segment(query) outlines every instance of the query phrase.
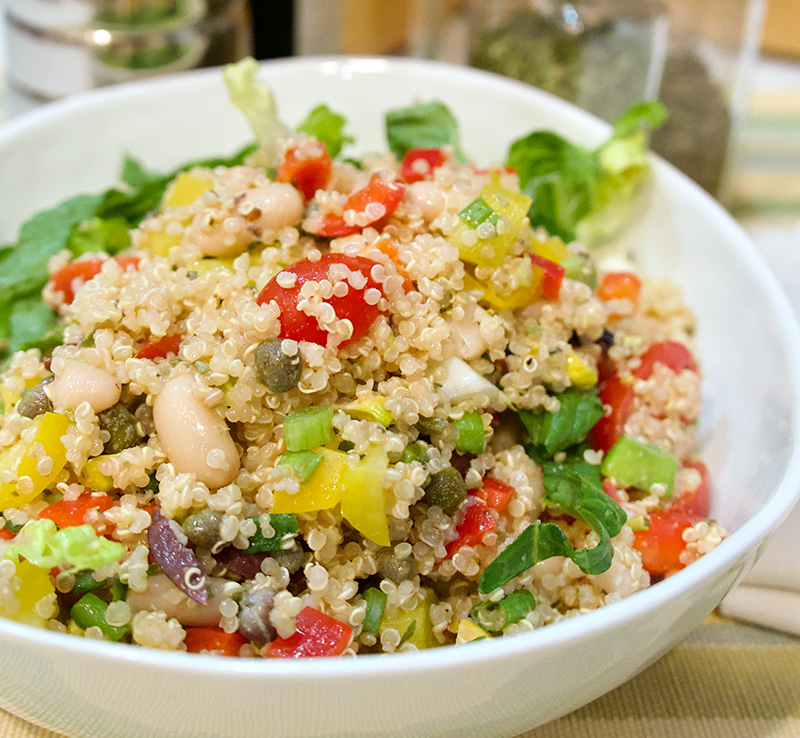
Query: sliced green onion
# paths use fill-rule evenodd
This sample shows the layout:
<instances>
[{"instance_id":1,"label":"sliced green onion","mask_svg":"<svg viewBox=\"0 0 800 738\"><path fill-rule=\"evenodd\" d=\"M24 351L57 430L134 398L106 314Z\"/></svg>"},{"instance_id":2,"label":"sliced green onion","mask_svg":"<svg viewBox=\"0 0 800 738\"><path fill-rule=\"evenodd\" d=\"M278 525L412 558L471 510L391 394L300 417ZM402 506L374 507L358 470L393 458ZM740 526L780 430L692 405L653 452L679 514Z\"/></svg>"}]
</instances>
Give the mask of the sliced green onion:
<instances>
[{"instance_id":1,"label":"sliced green onion","mask_svg":"<svg viewBox=\"0 0 800 738\"><path fill-rule=\"evenodd\" d=\"M522 589L514 591L498 602L483 601L474 605L470 612L470 618L487 631L499 631L520 620L535 609L535 597L527 590Z\"/></svg>"},{"instance_id":2,"label":"sliced green onion","mask_svg":"<svg viewBox=\"0 0 800 738\"><path fill-rule=\"evenodd\" d=\"M455 422L458 432L458 438L456 442L456 451L463 453L481 454L485 449L484 428L481 412L475 411L473 412L465 413L463 417Z\"/></svg>"},{"instance_id":3,"label":"sliced green onion","mask_svg":"<svg viewBox=\"0 0 800 738\"><path fill-rule=\"evenodd\" d=\"M423 444L419 442L412 442L405 447L400 458L400 462L405 463L416 461L424 464L429 460L427 452Z\"/></svg>"},{"instance_id":4,"label":"sliced green onion","mask_svg":"<svg viewBox=\"0 0 800 738\"><path fill-rule=\"evenodd\" d=\"M79 627L85 630L91 627L97 627L101 630L105 637L112 641L118 641L130 632L130 626L117 627L109 625L105 619L106 611L109 605L92 592L86 594L76 603L72 607L70 613L72 618Z\"/></svg>"},{"instance_id":5,"label":"sliced green onion","mask_svg":"<svg viewBox=\"0 0 800 738\"><path fill-rule=\"evenodd\" d=\"M482 197L479 197L461 211L459 213L459 217L473 229L475 229L481 224L487 221L494 225L499 221L499 216L494 210Z\"/></svg>"},{"instance_id":6,"label":"sliced green onion","mask_svg":"<svg viewBox=\"0 0 800 738\"><path fill-rule=\"evenodd\" d=\"M94 570L85 570L76 573L74 586L72 591L76 594L83 594L106 586L111 583L108 579L100 581L94 579Z\"/></svg>"},{"instance_id":7,"label":"sliced green onion","mask_svg":"<svg viewBox=\"0 0 800 738\"><path fill-rule=\"evenodd\" d=\"M373 634L377 634L384 613L387 597L385 593L379 589L373 587L366 590L364 594L364 599L367 603L367 607L362 627L362 632Z\"/></svg>"},{"instance_id":8,"label":"sliced green onion","mask_svg":"<svg viewBox=\"0 0 800 738\"><path fill-rule=\"evenodd\" d=\"M284 422L284 433L287 450L291 452L302 451L326 444L334 438L333 419L334 409L329 406L300 408L289 413Z\"/></svg>"},{"instance_id":9,"label":"sliced green onion","mask_svg":"<svg viewBox=\"0 0 800 738\"><path fill-rule=\"evenodd\" d=\"M300 532L296 515L292 513L284 514L271 514L268 519L275 534L268 538L263 535L258 517L249 518L256 522L256 533L249 540L249 546L241 552L247 554L258 553L270 551L282 550L284 541L287 536L293 536Z\"/></svg>"},{"instance_id":10,"label":"sliced green onion","mask_svg":"<svg viewBox=\"0 0 800 738\"><path fill-rule=\"evenodd\" d=\"M409 640L414 634L416 630L417 626L417 620L414 618L404 632L398 645L398 647L401 646Z\"/></svg>"},{"instance_id":11,"label":"sliced green onion","mask_svg":"<svg viewBox=\"0 0 800 738\"><path fill-rule=\"evenodd\" d=\"M678 464L677 458L669 452L655 445L637 441L623 435L604 457L601 468L602 474L607 477L611 477L626 486L649 492L653 484L663 484L667 488L664 497L672 497L674 480Z\"/></svg>"},{"instance_id":12,"label":"sliced green onion","mask_svg":"<svg viewBox=\"0 0 800 738\"><path fill-rule=\"evenodd\" d=\"M305 484L310 480L323 458L321 454L308 450L303 451L287 452L280 457L278 461L278 465L286 465L290 466L294 469L301 484Z\"/></svg>"},{"instance_id":13,"label":"sliced green onion","mask_svg":"<svg viewBox=\"0 0 800 738\"><path fill-rule=\"evenodd\" d=\"M118 575L115 574L111 583L110 590L112 601L126 600L128 591L128 585L122 582Z\"/></svg>"}]
</instances>

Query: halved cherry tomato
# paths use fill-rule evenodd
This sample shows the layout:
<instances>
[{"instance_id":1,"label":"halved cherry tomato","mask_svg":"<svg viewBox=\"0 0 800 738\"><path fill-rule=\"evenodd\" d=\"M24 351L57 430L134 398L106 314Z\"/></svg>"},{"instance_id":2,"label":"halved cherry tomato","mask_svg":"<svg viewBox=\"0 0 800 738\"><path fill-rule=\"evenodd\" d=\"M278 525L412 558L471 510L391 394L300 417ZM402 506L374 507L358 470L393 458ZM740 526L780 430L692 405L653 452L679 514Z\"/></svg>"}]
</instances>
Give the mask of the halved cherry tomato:
<instances>
[{"instance_id":1,"label":"halved cherry tomato","mask_svg":"<svg viewBox=\"0 0 800 738\"><path fill-rule=\"evenodd\" d=\"M99 258L89 258L69 263L53 274L50 281L53 285L54 291L63 293L65 304L71 304L75 296L74 284L76 280L80 280L81 285L95 277L99 273L107 259ZM115 261L125 270L136 269L140 261L140 257L115 257Z\"/></svg>"},{"instance_id":2,"label":"halved cherry tomato","mask_svg":"<svg viewBox=\"0 0 800 738\"><path fill-rule=\"evenodd\" d=\"M268 283L257 299L258 304L265 304L275 300L281 311L280 319L281 325L280 337L312 342L325 346L329 334L319 326L317 319L301 311L298 307L302 285L309 280L320 281L327 278L332 265L342 264L352 272L359 272L366 280L365 285L358 290L348 283L348 293L342 297L334 296L324 301L332 306L338 320L348 319L353 324L353 332L350 338L341 342L340 347L346 346L362 337L368 331L380 312L378 305L366 303L365 292L371 288L380 289L369 274L376 262L366 258L329 252L316 261L305 259L294 263L283 270L297 276L293 287L281 287L278 283L279 274Z\"/></svg>"},{"instance_id":3,"label":"halved cherry tomato","mask_svg":"<svg viewBox=\"0 0 800 738\"><path fill-rule=\"evenodd\" d=\"M475 490L473 494L484 501L490 507L502 515L507 511L511 498L515 490L512 486L495 478L486 476L483 480L483 484L481 488Z\"/></svg>"},{"instance_id":4,"label":"halved cherry tomato","mask_svg":"<svg viewBox=\"0 0 800 738\"><path fill-rule=\"evenodd\" d=\"M602 278L596 292L597 296L601 299L606 301L620 299L627 299L634 303L638 301L639 295L641 288L641 281L637 275L631 272L608 272Z\"/></svg>"},{"instance_id":5,"label":"halved cherry tomato","mask_svg":"<svg viewBox=\"0 0 800 738\"><path fill-rule=\"evenodd\" d=\"M655 364L663 364L677 374L686 369L697 372L697 366L691 353L686 346L678 342L672 341L653 343L642 356L640 365L631 373L636 377L642 379L649 379L653 372Z\"/></svg>"},{"instance_id":6,"label":"halved cherry tomato","mask_svg":"<svg viewBox=\"0 0 800 738\"><path fill-rule=\"evenodd\" d=\"M552 300L558 300L560 289L565 273L564 267L550 260L535 254L529 254L534 266L535 273L538 267L542 275L541 288L543 296L547 299Z\"/></svg>"},{"instance_id":7,"label":"halved cherry tomato","mask_svg":"<svg viewBox=\"0 0 800 738\"><path fill-rule=\"evenodd\" d=\"M92 524L99 534L110 532L111 526L101 518L96 521L91 521L88 516L93 509L101 513L111 508L114 500L107 494L84 493L76 499L71 501L62 500L50 505L39 513L39 518L51 519L61 529L88 524Z\"/></svg>"},{"instance_id":8,"label":"halved cherry tomato","mask_svg":"<svg viewBox=\"0 0 800 738\"><path fill-rule=\"evenodd\" d=\"M602 483L602 487L605 494L612 498L615 502L620 503L623 501L618 489L612 479L604 479Z\"/></svg>"},{"instance_id":9,"label":"halved cherry tomato","mask_svg":"<svg viewBox=\"0 0 800 738\"><path fill-rule=\"evenodd\" d=\"M476 546L482 543L484 536L495 528L495 521L488 504L478 496L465 511L462 520L456 527L457 538L446 545L446 558L451 558L462 546Z\"/></svg>"},{"instance_id":10,"label":"halved cherry tomato","mask_svg":"<svg viewBox=\"0 0 800 738\"><path fill-rule=\"evenodd\" d=\"M348 223L343 216L329 213L324 216L320 225L309 231L315 235L330 238L350 235L361 231L366 227L381 220L394 211L402 199L405 191L405 186L397 180L386 180L377 173L373 173L367 186L350 195L344 207L345 211L351 210L362 216L359 223ZM374 214L369 206L376 206Z\"/></svg>"},{"instance_id":11,"label":"halved cherry tomato","mask_svg":"<svg viewBox=\"0 0 800 738\"><path fill-rule=\"evenodd\" d=\"M679 559L686 547L686 543L683 539L683 532L697 522L703 519L703 516L687 512L676 505L650 514L650 526L648 530L634 532L634 547L641 553L643 566L650 574L665 575L685 567Z\"/></svg>"},{"instance_id":12,"label":"halved cherry tomato","mask_svg":"<svg viewBox=\"0 0 800 738\"><path fill-rule=\"evenodd\" d=\"M195 626L186 628L184 643L188 652L193 653L205 652L219 656L238 657L241 649L248 642L246 638L237 632L227 633L220 628L214 627Z\"/></svg>"},{"instance_id":13,"label":"halved cherry tomato","mask_svg":"<svg viewBox=\"0 0 800 738\"><path fill-rule=\"evenodd\" d=\"M277 181L289 183L296 187L301 193L307 202L313 198L317 190L325 188L330 179L332 164L331 158L322 144L312 150L302 152L296 147L288 148L285 152L277 167L276 176Z\"/></svg>"},{"instance_id":14,"label":"halved cherry tomato","mask_svg":"<svg viewBox=\"0 0 800 738\"><path fill-rule=\"evenodd\" d=\"M402 159L400 173L401 178L408 183L431 179L433 171L443 165L446 160L444 152L439 148L414 148L407 151Z\"/></svg>"},{"instance_id":15,"label":"halved cherry tomato","mask_svg":"<svg viewBox=\"0 0 800 738\"><path fill-rule=\"evenodd\" d=\"M612 447L623 433L624 426L633 408L634 394L633 385L622 381L615 372L600 386L599 397L603 404L610 407L610 411L598 420L591 432L593 448L607 451Z\"/></svg>"},{"instance_id":16,"label":"halved cherry tomato","mask_svg":"<svg viewBox=\"0 0 800 738\"><path fill-rule=\"evenodd\" d=\"M171 354L177 354L180 348L181 340L181 336L176 334L166 336L155 342L151 342L147 344L136 354L136 358L145 359L167 358Z\"/></svg>"},{"instance_id":17,"label":"halved cherry tomato","mask_svg":"<svg viewBox=\"0 0 800 738\"><path fill-rule=\"evenodd\" d=\"M347 625L310 607L305 607L297 616L295 633L288 638L277 637L267 649L267 656L277 658L296 658L330 656L338 656L348 647L352 639L352 629Z\"/></svg>"}]
</instances>

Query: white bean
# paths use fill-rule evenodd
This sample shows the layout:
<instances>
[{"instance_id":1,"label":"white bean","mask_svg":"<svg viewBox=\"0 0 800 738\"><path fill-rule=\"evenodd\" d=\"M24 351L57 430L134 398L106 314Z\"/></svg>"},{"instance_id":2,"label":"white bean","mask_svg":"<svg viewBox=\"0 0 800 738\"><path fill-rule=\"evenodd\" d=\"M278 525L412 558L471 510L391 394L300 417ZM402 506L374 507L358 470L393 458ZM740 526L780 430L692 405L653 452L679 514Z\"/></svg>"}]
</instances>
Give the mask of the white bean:
<instances>
[{"instance_id":1,"label":"white bean","mask_svg":"<svg viewBox=\"0 0 800 738\"><path fill-rule=\"evenodd\" d=\"M196 391L195 382L191 376L185 375L168 381L156 398L153 407L153 421L162 446L169 460L179 473L193 472L198 480L213 489L227 485L235 478L240 466L240 459L226 422L205 404Z\"/></svg>"},{"instance_id":2,"label":"white bean","mask_svg":"<svg viewBox=\"0 0 800 738\"><path fill-rule=\"evenodd\" d=\"M424 220L429 222L438 216L443 210L445 206L445 198L439 187L434 182L428 181L421 181L410 184L406 191L406 197L421 210L421 214Z\"/></svg>"},{"instance_id":3,"label":"white bean","mask_svg":"<svg viewBox=\"0 0 800 738\"><path fill-rule=\"evenodd\" d=\"M290 184L279 182L271 182L263 186L246 190L239 206L239 212L243 213L250 223L265 231L278 231L284 228L297 225L302 218L304 210L304 201L297 189Z\"/></svg>"},{"instance_id":4,"label":"white bean","mask_svg":"<svg viewBox=\"0 0 800 738\"><path fill-rule=\"evenodd\" d=\"M488 345L480 330L479 319L485 316L485 312L480 308L469 304L464 307L465 314L462 319L453 324L451 331L456 356L468 362L477 359L487 350Z\"/></svg>"},{"instance_id":5,"label":"white bean","mask_svg":"<svg viewBox=\"0 0 800 738\"><path fill-rule=\"evenodd\" d=\"M176 618L183 626L218 626L221 618L219 607L224 598L223 589L226 580L213 577L206 577L209 594L207 604L201 604L191 599L174 585L164 573L148 577L146 590L142 592L128 591L127 602L133 613L143 610L164 612L168 618Z\"/></svg>"},{"instance_id":6,"label":"white bean","mask_svg":"<svg viewBox=\"0 0 800 738\"><path fill-rule=\"evenodd\" d=\"M67 361L64 369L44 390L56 408L67 409L74 409L83 402L88 402L94 411L98 413L111 407L119 401L121 393L121 383L113 376L104 370L77 360Z\"/></svg>"},{"instance_id":7,"label":"white bean","mask_svg":"<svg viewBox=\"0 0 800 738\"><path fill-rule=\"evenodd\" d=\"M186 233L185 240L200 250L203 255L214 257L223 257L236 256L242 253L253 240L253 233L249 230L247 221L239 214L213 216L207 212L202 212L195 215Z\"/></svg>"}]
</instances>

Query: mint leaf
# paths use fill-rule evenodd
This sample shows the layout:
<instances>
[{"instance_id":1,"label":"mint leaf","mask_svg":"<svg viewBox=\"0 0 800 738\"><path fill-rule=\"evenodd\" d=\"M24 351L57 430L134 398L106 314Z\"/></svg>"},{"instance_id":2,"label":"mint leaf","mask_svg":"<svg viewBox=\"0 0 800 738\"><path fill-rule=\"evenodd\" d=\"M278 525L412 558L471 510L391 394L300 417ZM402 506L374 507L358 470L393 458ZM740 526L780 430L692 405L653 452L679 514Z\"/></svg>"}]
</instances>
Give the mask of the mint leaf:
<instances>
[{"instance_id":1,"label":"mint leaf","mask_svg":"<svg viewBox=\"0 0 800 738\"><path fill-rule=\"evenodd\" d=\"M517 412L534 444L542 447L550 457L554 454L582 441L604 413L603 405L595 391L580 391L572 389L556 395L560 403L558 412L543 412L536 414L529 410L521 410Z\"/></svg>"},{"instance_id":2,"label":"mint leaf","mask_svg":"<svg viewBox=\"0 0 800 738\"><path fill-rule=\"evenodd\" d=\"M427 103L389 111L385 115L385 121L388 144L391 150L400 160L410 148L439 148L446 145L451 145L455 148L456 156L462 161L466 160L460 148L460 138L457 120L442 101L432 101Z\"/></svg>"},{"instance_id":3,"label":"mint leaf","mask_svg":"<svg viewBox=\"0 0 800 738\"><path fill-rule=\"evenodd\" d=\"M308 134L324 144L328 154L332 158L336 158L340 152L344 144L354 142L354 138L344 133L344 128L347 120L341 115L333 111L326 105L322 104L314 108L301 124L297 126L297 131Z\"/></svg>"}]
</instances>

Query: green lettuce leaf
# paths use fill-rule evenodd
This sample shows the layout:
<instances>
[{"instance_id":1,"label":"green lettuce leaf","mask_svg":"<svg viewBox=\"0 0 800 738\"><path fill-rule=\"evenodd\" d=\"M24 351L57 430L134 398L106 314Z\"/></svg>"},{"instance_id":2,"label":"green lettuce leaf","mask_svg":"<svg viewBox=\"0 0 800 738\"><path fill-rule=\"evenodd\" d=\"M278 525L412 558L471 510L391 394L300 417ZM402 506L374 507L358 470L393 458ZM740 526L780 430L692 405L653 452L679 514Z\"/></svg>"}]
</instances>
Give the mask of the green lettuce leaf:
<instances>
[{"instance_id":1,"label":"green lettuce leaf","mask_svg":"<svg viewBox=\"0 0 800 738\"><path fill-rule=\"evenodd\" d=\"M453 145L457 157L462 161L466 160L460 147L460 138L458 124L451 111L440 101L433 101L408 107L389 111L385 115L386 134L390 149L400 160L410 148L437 148L447 145Z\"/></svg>"},{"instance_id":2,"label":"green lettuce leaf","mask_svg":"<svg viewBox=\"0 0 800 738\"><path fill-rule=\"evenodd\" d=\"M572 389L556 395L560 403L559 411L554 412L541 412L536 414L529 410L521 410L517 413L526 428L533 444L542 448L550 456L584 440L587 435L604 413L603 404L598 397L596 391L580 391Z\"/></svg>"},{"instance_id":3,"label":"green lettuce leaf","mask_svg":"<svg viewBox=\"0 0 800 738\"><path fill-rule=\"evenodd\" d=\"M297 127L297 131L308 134L324 144L328 154L332 158L336 158L345 144L354 142L354 138L344 133L344 128L347 120L341 115L333 111L326 105L322 104L314 108L303 122Z\"/></svg>"}]
</instances>

